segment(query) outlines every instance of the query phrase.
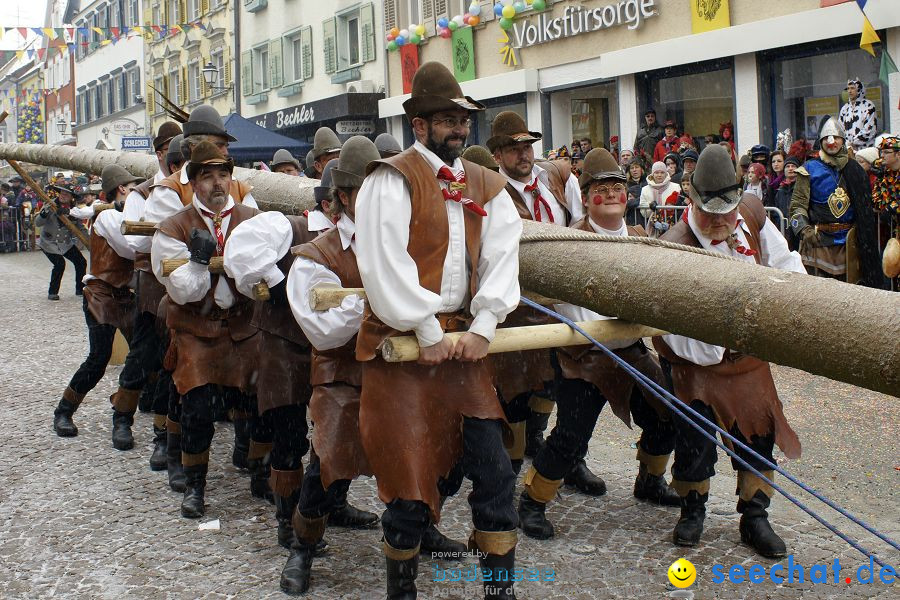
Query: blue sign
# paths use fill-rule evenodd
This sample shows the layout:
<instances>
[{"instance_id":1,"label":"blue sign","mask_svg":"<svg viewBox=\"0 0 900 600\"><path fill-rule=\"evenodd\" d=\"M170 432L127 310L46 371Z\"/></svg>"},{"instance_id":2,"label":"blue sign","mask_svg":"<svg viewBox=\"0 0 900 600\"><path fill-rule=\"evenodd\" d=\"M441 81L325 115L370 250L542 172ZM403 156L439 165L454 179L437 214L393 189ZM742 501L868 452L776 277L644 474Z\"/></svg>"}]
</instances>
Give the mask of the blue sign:
<instances>
[{"instance_id":1,"label":"blue sign","mask_svg":"<svg viewBox=\"0 0 900 600\"><path fill-rule=\"evenodd\" d=\"M122 137L122 150L141 151L148 151L152 149L151 138L147 137Z\"/></svg>"}]
</instances>

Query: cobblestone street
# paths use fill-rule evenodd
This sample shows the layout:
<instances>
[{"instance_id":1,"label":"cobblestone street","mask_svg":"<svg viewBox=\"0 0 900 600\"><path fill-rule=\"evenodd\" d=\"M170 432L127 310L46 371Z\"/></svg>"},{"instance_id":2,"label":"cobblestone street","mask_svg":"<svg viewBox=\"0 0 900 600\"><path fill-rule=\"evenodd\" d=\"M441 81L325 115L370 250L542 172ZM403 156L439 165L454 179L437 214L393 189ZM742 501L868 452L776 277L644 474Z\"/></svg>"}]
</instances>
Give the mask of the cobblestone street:
<instances>
[{"instance_id":1,"label":"cobblestone street","mask_svg":"<svg viewBox=\"0 0 900 600\"><path fill-rule=\"evenodd\" d=\"M249 477L231 466L232 431L229 424L218 424L211 457L205 523L219 519L220 530L198 530L198 522L180 517L180 495L168 490L165 472L149 471L152 428L150 415L138 413L135 422L136 449L122 453L112 448L109 396L115 389L119 367L111 367L74 416L80 432L76 438L58 438L52 430L52 412L73 373L87 353L87 338L80 298L73 296L73 268L68 264L58 303L45 300L50 264L40 252L0 255L0 331L3 337L0 376L0 521L0 598L284 598L277 583L287 552L277 545L274 507L249 495ZM547 510L558 535L544 543L521 536L517 552L519 566L537 568L553 580L517 584L519 599L665 598L674 593L665 571L680 556L692 561L699 571L692 598L835 598L898 598L898 586L879 582L877 565L873 584L856 583L856 570L868 560L781 496L775 498L771 521L785 540L794 563L806 566L805 583L712 583L712 565L773 565L740 543L734 493L735 477L729 461L721 453L701 545L695 549L675 548L669 539L679 512L637 502L630 492L637 469L633 444L638 438L607 410L603 413L590 447L589 466L604 477L610 490L603 498L590 498L566 488ZM900 443L900 407L894 398L778 366L774 373L788 417L803 443L803 460L783 463L792 473L894 539L900 539ZM309 599L384 598L384 569L379 530L353 531L327 529L329 551L315 562ZM421 598L481 598L480 583L433 581L458 564L422 558L418 580ZM788 489L890 565L899 565L900 555L791 484ZM471 530L465 487L446 506L440 529L455 539L464 540ZM372 479L351 485L351 503L381 513ZM828 564L828 583L810 583L809 566ZM834 582L831 566L837 558L843 567L839 583Z\"/></svg>"}]
</instances>

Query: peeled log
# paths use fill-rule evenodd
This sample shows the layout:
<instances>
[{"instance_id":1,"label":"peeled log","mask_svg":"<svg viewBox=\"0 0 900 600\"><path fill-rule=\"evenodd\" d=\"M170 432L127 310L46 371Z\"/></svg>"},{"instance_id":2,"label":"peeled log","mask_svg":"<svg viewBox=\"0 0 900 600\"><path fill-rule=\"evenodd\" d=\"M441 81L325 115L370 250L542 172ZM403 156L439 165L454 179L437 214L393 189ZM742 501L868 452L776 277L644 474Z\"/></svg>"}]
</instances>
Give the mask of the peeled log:
<instances>
[{"instance_id":1,"label":"peeled log","mask_svg":"<svg viewBox=\"0 0 900 600\"><path fill-rule=\"evenodd\" d=\"M597 312L735 349L766 360L900 397L900 294L849 285L830 280L758 267L752 265L663 248L614 242L527 241L530 236L560 232L559 228L527 221L520 251L520 278L523 288L590 308ZM149 177L157 170L154 156L68 147L21 144L0 144L0 157L98 174L105 164L118 163L137 176ZM238 168L234 175L254 185L253 193L262 208L296 214L313 206L311 188L316 182L280 174ZM573 230L565 230L568 235L580 235Z\"/></svg>"}]
</instances>

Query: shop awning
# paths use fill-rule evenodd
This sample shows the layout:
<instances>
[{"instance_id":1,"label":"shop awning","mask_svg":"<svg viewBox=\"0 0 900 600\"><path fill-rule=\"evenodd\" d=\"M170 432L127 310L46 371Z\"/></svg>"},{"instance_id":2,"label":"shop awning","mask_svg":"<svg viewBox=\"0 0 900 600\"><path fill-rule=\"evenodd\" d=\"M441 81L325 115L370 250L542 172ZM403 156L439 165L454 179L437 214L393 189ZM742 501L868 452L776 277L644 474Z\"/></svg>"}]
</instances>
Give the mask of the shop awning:
<instances>
[{"instance_id":1,"label":"shop awning","mask_svg":"<svg viewBox=\"0 0 900 600\"><path fill-rule=\"evenodd\" d=\"M287 149L296 157L302 160L312 147L311 145L268 130L237 114L229 114L224 123L227 131L239 141L229 143L229 155L234 158L236 162L241 163L256 161L270 162L275 151L281 148Z\"/></svg>"}]
</instances>

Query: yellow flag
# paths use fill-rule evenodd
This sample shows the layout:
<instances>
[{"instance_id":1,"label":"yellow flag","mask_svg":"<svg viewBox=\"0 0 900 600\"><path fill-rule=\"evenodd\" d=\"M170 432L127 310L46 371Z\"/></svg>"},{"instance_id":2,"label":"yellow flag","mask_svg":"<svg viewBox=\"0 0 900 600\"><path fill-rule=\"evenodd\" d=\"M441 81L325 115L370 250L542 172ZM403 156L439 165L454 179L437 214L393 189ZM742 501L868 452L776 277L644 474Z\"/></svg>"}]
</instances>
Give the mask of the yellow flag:
<instances>
[{"instance_id":1,"label":"yellow flag","mask_svg":"<svg viewBox=\"0 0 900 600\"><path fill-rule=\"evenodd\" d=\"M57 36L55 31L54 29L49 27L46 27L42 29L43 34L48 37L52 40L55 40Z\"/></svg>"},{"instance_id":2,"label":"yellow flag","mask_svg":"<svg viewBox=\"0 0 900 600\"><path fill-rule=\"evenodd\" d=\"M872 46L873 43L880 43L881 41L868 18L864 14L864 22L859 47L867 52L875 58L875 53Z\"/></svg>"},{"instance_id":3,"label":"yellow flag","mask_svg":"<svg viewBox=\"0 0 900 600\"><path fill-rule=\"evenodd\" d=\"M692 26L692 33L699 33L729 27L730 23L729 0L691 0Z\"/></svg>"}]
</instances>

